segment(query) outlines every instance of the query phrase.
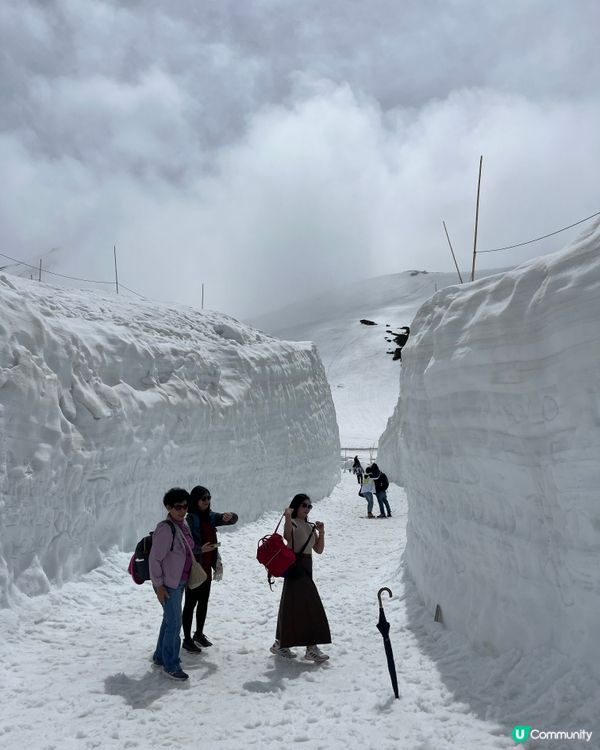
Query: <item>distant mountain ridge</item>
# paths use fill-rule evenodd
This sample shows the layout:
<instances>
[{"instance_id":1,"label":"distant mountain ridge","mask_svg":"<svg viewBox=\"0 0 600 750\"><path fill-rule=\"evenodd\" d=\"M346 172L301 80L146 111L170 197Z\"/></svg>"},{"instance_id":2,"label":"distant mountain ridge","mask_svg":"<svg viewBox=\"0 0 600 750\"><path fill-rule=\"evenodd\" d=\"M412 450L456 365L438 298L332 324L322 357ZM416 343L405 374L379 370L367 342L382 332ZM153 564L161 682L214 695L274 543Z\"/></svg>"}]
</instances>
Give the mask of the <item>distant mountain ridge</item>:
<instances>
[{"instance_id":1,"label":"distant mountain ridge","mask_svg":"<svg viewBox=\"0 0 600 750\"><path fill-rule=\"evenodd\" d=\"M259 328L266 326L269 330L275 326L281 326L288 331L292 321L299 325L321 321L324 314L328 314L335 318L336 313L345 316L352 310L363 313L397 303L399 291L406 297L418 301L428 297L438 288L446 287L458 282L456 273L441 273L411 270L394 274L382 275L344 284L316 294L301 301L295 302L267 313L252 317L249 322ZM377 289L379 299L375 300L369 295L371 286ZM362 304L357 306L357 300L364 296Z\"/></svg>"},{"instance_id":2,"label":"distant mountain ridge","mask_svg":"<svg viewBox=\"0 0 600 750\"><path fill-rule=\"evenodd\" d=\"M339 286L248 321L254 326L280 338L292 340L310 340L316 343L328 377L336 409L342 447L369 447L375 445L393 411L398 397L400 364L385 352L395 347L384 340L387 325L395 329L404 325L410 326L419 307L437 291L459 283L456 272L410 271L375 277ZM507 269L481 271L478 276L492 276ZM372 319L378 326L360 325L360 318Z\"/></svg>"}]
</instances>

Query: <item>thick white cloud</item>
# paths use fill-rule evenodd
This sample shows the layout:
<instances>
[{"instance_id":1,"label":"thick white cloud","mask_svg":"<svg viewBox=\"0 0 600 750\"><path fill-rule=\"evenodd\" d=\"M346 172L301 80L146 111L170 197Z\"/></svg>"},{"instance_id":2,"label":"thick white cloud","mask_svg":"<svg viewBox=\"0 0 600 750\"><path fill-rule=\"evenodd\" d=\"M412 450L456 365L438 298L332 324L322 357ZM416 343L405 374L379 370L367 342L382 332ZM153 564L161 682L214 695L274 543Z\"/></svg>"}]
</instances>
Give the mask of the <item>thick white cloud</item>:
<instances>
[{"instance_id":1,"label":"thick white cloud","mask_svg":"<svg viewBox=\"0 0 600 750\"><path fill-rule=\"evenodd\" d=\"M112 244L118 243L122 281L145 295L197 303L201 283L206 282L207 305L240 315L263 311L341 281L416 267L444 270L453 267L440 221L445 218L464 266L470 265L478 155L485 154L479 248L509 244L547 232L597 210L594 165L599 154L600 76L593 31L600 19L595 3L523 3L421 2L327 3L262 0L240 3L87 2L58 0L52 3L6 2L0 9L4 105L0 118L0 161L7 184L0 212L1 252L36 261L53 246L62 248L52 261L54 270L100 279L112 278ZM549 243L480 258L487 267L509 264L561 245L567 234Z\"/></svg>"}]
</instances>

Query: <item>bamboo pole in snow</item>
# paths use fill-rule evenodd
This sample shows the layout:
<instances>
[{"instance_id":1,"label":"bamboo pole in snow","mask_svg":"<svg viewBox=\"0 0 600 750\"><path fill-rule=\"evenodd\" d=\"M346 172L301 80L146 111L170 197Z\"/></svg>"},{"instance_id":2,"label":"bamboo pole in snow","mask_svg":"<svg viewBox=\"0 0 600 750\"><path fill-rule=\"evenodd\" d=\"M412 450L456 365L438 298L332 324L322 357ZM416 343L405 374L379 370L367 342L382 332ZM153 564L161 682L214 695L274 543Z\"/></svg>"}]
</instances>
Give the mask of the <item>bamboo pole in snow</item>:
<instances>
[{"instance_id":1,"label":"bamboo pole in snow","mask_svg":"<svg viewBox=\"0 0 600 750\"><path fill-rule=\"evenodd\" d=\"M476 210L475 225L474 232L474 236L473 257L472 262L471 281L473 281L475 277L476 250L477 242L478 223L479 213L480 190L482 167L483 155L480 156L479 171L477 193Z\"/></svg>"},{"instance_id":2,"label":"bamboo pole in snow","mask_svg":"<svg viewBox=\"0 0 600 750\"><path fill-rule=\"evenodd\" d=\"M445 221L443 221L443 224L447 239L451 252L454 262L459 278L461 284L464 283L457 263L451 242L449 236L446 226Z\"/></svg>"}]
</instances>

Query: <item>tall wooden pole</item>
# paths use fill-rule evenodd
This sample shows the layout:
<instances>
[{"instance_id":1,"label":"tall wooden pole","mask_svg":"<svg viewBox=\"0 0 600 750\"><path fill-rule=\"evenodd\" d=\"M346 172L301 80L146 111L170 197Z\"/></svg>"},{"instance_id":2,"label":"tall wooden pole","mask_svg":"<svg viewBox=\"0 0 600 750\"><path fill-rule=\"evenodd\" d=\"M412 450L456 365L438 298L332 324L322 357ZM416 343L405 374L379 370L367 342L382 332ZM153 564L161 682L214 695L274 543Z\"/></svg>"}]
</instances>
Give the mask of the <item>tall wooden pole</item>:
<instances>
[{"instance_id":1,"label":"tall wooden pole","mask_svg":"<svg viewBox=\"0 0 600 750\"><path fill-rule=\"evenodd\" d=\"M479 171L477 192L476 213L474 235L473 257L472 264L471 281L473 281L475 277L476 248L477 242L478 221L479 213L480 190L482 167L483 156L480 156Z\"/></svg>"},{"instance_id":2,"label":"tall wooden pole","mask_svg":"<svg viewBox=\"0 0 600 750\"><path fill-rule=\"evenodd\" d=\"M203 311L204 307L204 283L202 283L202 287L201 302L201 308Z\"/></svg>"},{"instance_id":3,"label":"tall wooden pole","mask_svg":"<svg viewBox=\"0 0 600 750\"><path fill-rule=\"evenodd\" d=\"M451 252L454 262L459 278L461 285L463 282L463 280L458 266L452 246L446 226L445 221L443 221L443 224L447 239Z\"/></svg>"},{"instance_id":4,"label":"tall wooden pole","mask_svg":"<svg viewBox=\"0 0 600 750\"><path fill-rule=\"evenodd\" d=\"M39 270L38 281L41 282L42 276L42 260L40 257L39 266Z\"/></svg>"},{"instance_id":5,"label":"tall wooden pole","mask_svg":"<svg viewBox=\"0 0 600 750\"><path fill-rule=\"evenodd\" d=\"M113 246L114 256L115 278L116 294L120 293L119 292L118 275L117 259L116 250L116 245Z\"/></svg>"}]
</instances>

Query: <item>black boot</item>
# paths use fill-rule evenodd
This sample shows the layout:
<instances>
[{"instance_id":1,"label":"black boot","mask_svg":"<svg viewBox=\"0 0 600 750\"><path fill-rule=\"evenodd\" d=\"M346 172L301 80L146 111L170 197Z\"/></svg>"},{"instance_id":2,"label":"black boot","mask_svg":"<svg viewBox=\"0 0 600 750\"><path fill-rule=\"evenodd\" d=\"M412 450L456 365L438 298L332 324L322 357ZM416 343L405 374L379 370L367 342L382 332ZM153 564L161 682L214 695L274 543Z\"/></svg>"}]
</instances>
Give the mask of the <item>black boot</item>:
<instances>
[{"instance_id":1,"label":"black boot","mask_svg":"<svg viewBox=\"0 0 600 750\"><path fill-rule=\"evenodd\" d=\"M182 644L182 648L186 651L192 653L197 654L201 653L202 649L196 644L194 640L185 637Z\"/></svg>"},{"instance_id":2,"label":"black boot","mask_svg":"<svg viewBox=\"0 0 600 750\"><path fill-rule=\"evenodd\" d=\"M212 642L211 642L202 634L195 633L193 636L193 641L198 645L202 647L208 647L212 646Z\"/></svg>"}]
</instances>

